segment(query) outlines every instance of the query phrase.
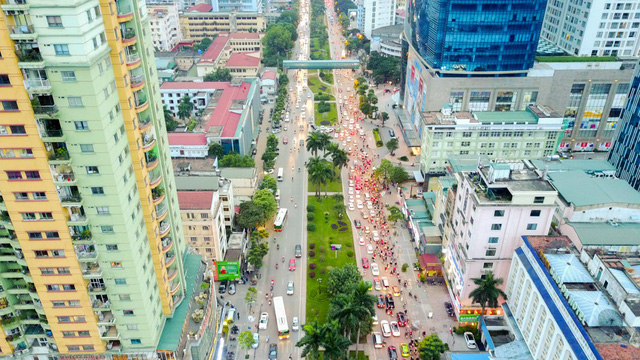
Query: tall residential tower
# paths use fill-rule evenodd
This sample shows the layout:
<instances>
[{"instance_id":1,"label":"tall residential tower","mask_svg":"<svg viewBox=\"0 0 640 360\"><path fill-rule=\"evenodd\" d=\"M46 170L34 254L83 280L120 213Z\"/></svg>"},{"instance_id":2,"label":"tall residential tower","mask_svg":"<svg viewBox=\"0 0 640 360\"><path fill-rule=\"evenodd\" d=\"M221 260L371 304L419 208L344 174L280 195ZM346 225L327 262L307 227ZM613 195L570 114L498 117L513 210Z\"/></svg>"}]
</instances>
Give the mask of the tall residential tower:
<instances>
[{"instance_id":1,"label":"tall residential tower","mask_svg":"<svg viewBox=\"0 0 640 360\"><path fill-rule=\"evenodd\" d=\"M0 82L0 193L0 333L0 357L12 354L38 354L47 350L57 354L99 355L111 352L145 354L155 352L165 321L184 297L185 289L182 256L185 250L155 65L145 2L141 0L0 0Z\"/></svg>"}]
</instances>

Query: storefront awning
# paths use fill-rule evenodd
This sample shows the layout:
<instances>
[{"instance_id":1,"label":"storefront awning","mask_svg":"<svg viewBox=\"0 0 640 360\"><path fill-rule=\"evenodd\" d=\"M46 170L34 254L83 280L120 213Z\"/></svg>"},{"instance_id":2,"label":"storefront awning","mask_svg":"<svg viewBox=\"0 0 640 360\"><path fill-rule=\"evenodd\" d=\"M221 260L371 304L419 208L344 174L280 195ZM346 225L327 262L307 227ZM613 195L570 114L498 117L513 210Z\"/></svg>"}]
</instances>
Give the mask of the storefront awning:
<instances>
[{"instance_id":1,"label":"storefront awning","mask_svg":"<svg viewBox=\"0 0 640 360\"><path fill-rule=\"evenodd\" d=\"M415 177L416 182L421 183L425 182L423 181L425 180L420 171L416 170L417 171L413 171L414 179Z\"/></svg>"}]
</instances>

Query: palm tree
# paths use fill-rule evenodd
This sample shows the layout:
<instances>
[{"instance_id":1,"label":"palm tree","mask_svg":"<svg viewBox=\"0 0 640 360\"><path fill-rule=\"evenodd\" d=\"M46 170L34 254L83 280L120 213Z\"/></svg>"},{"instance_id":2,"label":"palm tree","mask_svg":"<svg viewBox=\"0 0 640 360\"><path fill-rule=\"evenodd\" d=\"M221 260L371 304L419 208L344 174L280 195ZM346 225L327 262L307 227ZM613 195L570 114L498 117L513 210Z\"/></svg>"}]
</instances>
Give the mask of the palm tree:
<instances>
[{"instance_id":1,"label":"palm tree","mask_svg":"<svg viewBox=\"0 0 640 360\"><path fill-rule=\"evenodd\" d=\"M309 180L312 184L316 186L316 196L319 197L320 195L321 186L323 182L321 177L317 170L321 165L322 159L318 157L313 157L309 159L307 164L307 168L309 175Z\"/></svg>"},{"instance_id":2,"label":"palm tree","mask_svg":"<svg viewBox=\"0 0 640 360\"><path fill-rule=\"evenodd\" d=\"M323 161L320 166L316 169L317 173L321 176L325 189L325 197L328 196L328 183L334 179L335 177L335 172L333 166L327 161Z\"/></svg>"},{"instance_id":3,"label":"palm tree","mask_svg":"<svg viewBox=\"0 0 640 360\"><path fill-rule=\"evenodd\" d=\"M352 297L347 294L340 294L331 300L329 314L329 318L336 319L342 330L344 335L348 338L351 338L351 334L354 329L356 329L360 320L359 317L358 309L354 306Z\"/></svg>"},{"instance_id":4,"label":"palm tree","mask_svg":"<svg viewBox=\"0 0 640 360\"><path fill-rule=\"evenodd\" d=\"M181 101L179 105L178 106L178 114L179 118L184 120L185 119L190 117L194 107L193 103L191 102L191 98L189 95L185 95L181 98L180 102Z\"/></svg>"},{"instance_id":5,"label":"palm tree","mask_svg":"<svg viewBox=\"0 0 640 360\"><path fill-rule=\"evenodd\" d=\"M338 175L340 171L343 167L347 166L349 160L348 153L343 149L338 148L337 150L336 150L331 154L332 158L332 163L335 169L336 167Z\"/></svg>"},{"instance_id":6,"label":"palm tree","mask_svg":"<svg viewBox=\"0 0 640 360\"><path fill-rule=\"evenodd\" d=\"M326 155L328 146L331 144L331 140L330 136L326 133L322 132L320 132L317 137L320 145L320 149L323 150L325 157Z\"/></svg>"},{"instance_id":7,"label":"palm tree","mask_svg":"<svg viewBox=\"0 0 640 360\"><path fill-rule=\"evenodd\" d=\"M324 334L322 344L324 348L324 359L331 360L341 360L346 359L346 352L351 344L352 342L346 337L339 333L339 325L336 319L325 324Z\"/></svg>"},{"instance_id":8,"label":"palm tree","mask_svg":"<svg viewBox=\"0 0 640 360\"><path fill-rule=\"evenodd\" d=\"M358 352L359 340L362 332L364 331L365 335L369 334L372 330L373 324L373 320L372 318L375 314L375 310L376 298L368 292L369 286L363 281L360 282L352 292L351 299L353 305L359 315L359 320L357 328L355 356L358 357Z\"/></svg>"},{"instance_id":9,"label":"palm tree","mask_svg":"<svg viewBox=\"0 0 640 360\"><path fill-rule=\"evenodd\" d=\"M166 121L172 121L173 119L173 115L172 111L168 109L166 105L163 105L163 112L165 120Z\"/></svg>"},{"instance_id":10,"label":"palm tree","mask_svg":"<svg viewBox=\"0 0 640 360\"><path fill-rule=\"evenodd\" d=\"M309 134L309 135L307 139L306 148L307 150L312 152L313 156L317 156L317 154L318 150L323 149L324 145L323 141L321 138L322 132L318 131L314 131Z\"/></svg>"},{"instance_id":11,"label":"palm tree","mask_svg":"<svg viewBox=\"0 0 640 360\"><path fill-rule=\"evenodd\" d=\"M474 303L480 303L482 308L480 316L484 316L485 308L488 307L494 308L498 306L498 299L501 297L506 300L507 295L497 287L503 283L503 279L499 278L494 278L493 272L488 272L484 278L473 278L471 279L477 287L469 293Z\"/></svg>"},{"instance_id":12,"label":"palm tree","mask_svg":"<svg viewBox=\"0 0 640 360\"><path fill-rule=\"evenodd\" d=\"M397 139L395 138L393 138L386 143L386 147L390 150L391 156L394 156L394 152L399 148L399 143Z\"/></svg>"},{"instance_id":13,"label":"palm tree","mask_svg":"<svg viewBox=\"0 0 640 360\"><path fill-rule=\"evenodd\" d=\"M303 347L301 357L305 357L309 356L309 359L312 360L318 359L319 355L319 347L321 346L324 339L324 334L326 329L326 325L321 327L317 320L314 320L308 323L303 327L305 334L295 345L297 347Z\"/></svg>"}]
</instances>

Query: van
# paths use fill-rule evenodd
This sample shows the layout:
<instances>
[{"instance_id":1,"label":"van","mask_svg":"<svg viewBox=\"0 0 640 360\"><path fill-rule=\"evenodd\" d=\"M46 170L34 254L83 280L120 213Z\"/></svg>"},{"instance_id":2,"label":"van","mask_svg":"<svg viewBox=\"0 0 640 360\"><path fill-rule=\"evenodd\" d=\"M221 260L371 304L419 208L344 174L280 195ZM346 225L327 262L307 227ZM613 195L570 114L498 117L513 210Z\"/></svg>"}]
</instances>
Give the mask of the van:
<instances>
[{"instance_id":1,"label":"van","mask_svg":"<svg viewBox=\"0 0 640 360\"><path fill-rule=\"evenodd\" d=\"M301 258L302 255L301 250L301 245L296 245L295 248L295 257L297 258Z\"/></svg>"},{"instance_id":2,"label":"van","mask_svg":"<svg viewBox=\"0 0 640 360\"><path fill-rule=\"evenodd\" d=\"M283 180L283 168L279 168L278 170L277 181L282 182Z\"/></svg>"},{"instance_id":3,"label":"van","mask_svg":"<svg viewBox=\"0 0 640 360\"><path fill-rule=\"evenodd\" d=\"M280 200L280 191L279 188L276 192L275 196L275 200L279 202Z\"/></svg>"},{"instance_id":4,"label":"van","mask_svg":"<svg viewBox=\"0 0 640 360\"><path fill-rule=\"evenodd\" d=\"M374 348L382 348L383 346L383 340L381 334L378 332L374 332L372 335L373 340Z\"/></svg>"},{"instance_id":5,"label":"van","mask_svg":"<svg viewBox=\"0 0 640 360\"><path fill-rule=\"evenodd\" d=\"M231 307L228 311L225 319L225 323L230 324L234 323L236 309L233 307Z\"/></svg>"}]
</instances>

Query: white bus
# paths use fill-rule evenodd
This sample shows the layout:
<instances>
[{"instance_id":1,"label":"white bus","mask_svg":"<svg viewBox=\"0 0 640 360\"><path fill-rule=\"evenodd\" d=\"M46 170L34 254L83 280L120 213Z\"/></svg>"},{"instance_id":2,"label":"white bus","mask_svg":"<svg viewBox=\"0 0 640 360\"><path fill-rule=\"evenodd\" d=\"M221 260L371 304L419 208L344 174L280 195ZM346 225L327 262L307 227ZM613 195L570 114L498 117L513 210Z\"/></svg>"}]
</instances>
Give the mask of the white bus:
<instances>
[{"instance_id":1,"label":"white bus","mask_svg":"<svg viewBox=\"0 0 640 360\"><path fill-rule=\"evenodd\" d=\"M283 177L284 173L283 172L283 168L279 168L278 170L278 174L277 181L281 182L283 181Z\"/></svg>"},{"instance_id":2,"label":"white bus","mask_svg":"<svg viewBox=\"0 0 640 360\"><path fill-rule=\"evenodd\" d=\"M274 310L275 314L275 318L277 325L279 340L288 339L290 335L289 331L288 322L285 310L284 302L283 301L283 297L279 296L273 298Z\"/></svg>"},{"instance_id":3,"label":"white bus","mask_svg":"<svg viewBox=\"0 0 640 360\"><path fill-rule=\"evenodd\" d=\"M274 230L277 232L281 232L283 228L284 223L287 217L287 209L285 208L280 208L278 212L276 218L274 222Z\"/></svg>"}]
</instances>

